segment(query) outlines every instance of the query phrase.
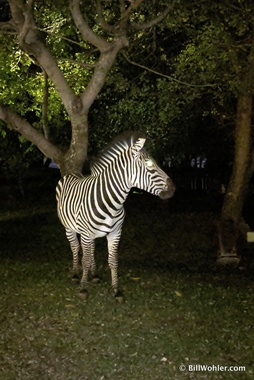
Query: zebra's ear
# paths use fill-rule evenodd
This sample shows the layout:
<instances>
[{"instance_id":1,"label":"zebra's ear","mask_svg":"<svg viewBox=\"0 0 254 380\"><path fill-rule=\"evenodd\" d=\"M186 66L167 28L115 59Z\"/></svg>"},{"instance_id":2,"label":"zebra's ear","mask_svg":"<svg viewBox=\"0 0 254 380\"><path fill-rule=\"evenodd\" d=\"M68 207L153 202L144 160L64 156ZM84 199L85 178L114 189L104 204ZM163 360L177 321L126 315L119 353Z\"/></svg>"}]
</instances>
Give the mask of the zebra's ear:
<instances>
[{"instance_id":1,"label":"zebra's ear","mask_svg":"<svg viewBox=\"0 0 254 380\"><path fill-rule=\"evenodd\" d=\"M132 149L134 156L134 158L143 147L145 143L146 139L147 138L141 137L140 137L133 143L132 148Z\"/></svg>"}]
</instances>

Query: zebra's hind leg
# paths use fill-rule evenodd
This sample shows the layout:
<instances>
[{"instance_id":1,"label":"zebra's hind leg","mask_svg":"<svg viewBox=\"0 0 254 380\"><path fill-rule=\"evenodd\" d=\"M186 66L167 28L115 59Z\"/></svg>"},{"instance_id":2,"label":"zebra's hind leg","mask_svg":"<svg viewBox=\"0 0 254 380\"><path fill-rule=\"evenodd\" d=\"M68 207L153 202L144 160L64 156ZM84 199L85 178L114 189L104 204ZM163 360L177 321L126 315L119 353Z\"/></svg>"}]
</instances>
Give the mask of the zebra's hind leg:
<instances>
[{"instance_id":1,"label":"zebra's hind leg","mask_svg":"<svg viewBox=\"0 0 254 380\"><path fill-rule=\"evenodd\" d=\"M121 234L121 230L119 230L118 233L114 232L107 235L108 247L108 264L110 268L111 272L111 275L112 287L115 298L119 303L123 303L124 301L124 297L121 291L119 291L118 278L118 247Z\"/></svg>"},{"instance_id":2,"label":"zebra's hind leg","mask_svg":"<svg viewBox=\"0 0 254 380\"><path fill-rule=\"evenodd\" d=\"M90 268L91 276L91 281L94 283L98 283L100 282L100 278L97 274L96 268L96 264L94 256L94 246L92 247L91 260L91 264Z\"/></svg>"},{"instance_id":3,"label":"zebra's hind leg","mask_svg":"<svg viewBox=\"0 0 254 380\"><path fill-rule=\"evenodd\" d=\"M94 240L88 239L82 235L81 236L81 244L83 253L82 262L82 267L83 271L81 280L80 285L80 290L79 294L82 299L86 299L88 294L88 274L90 269L93 275L94 272L95 274L96 267L94 257Z\"/></svg>"},{"instance_id":4,"label":"zebra's hind leg","mask_svg":"<svg viewBox=\"0 0 254 380\"><path fill-rule=\"evenodd\" d=\"M68 241L69 241L73 257L72 276L72 280L75 282L79 282L79 254L81 247L79 239L76 232L68 228L66 228L66 234Z\"/></svg>"}]
</instances>

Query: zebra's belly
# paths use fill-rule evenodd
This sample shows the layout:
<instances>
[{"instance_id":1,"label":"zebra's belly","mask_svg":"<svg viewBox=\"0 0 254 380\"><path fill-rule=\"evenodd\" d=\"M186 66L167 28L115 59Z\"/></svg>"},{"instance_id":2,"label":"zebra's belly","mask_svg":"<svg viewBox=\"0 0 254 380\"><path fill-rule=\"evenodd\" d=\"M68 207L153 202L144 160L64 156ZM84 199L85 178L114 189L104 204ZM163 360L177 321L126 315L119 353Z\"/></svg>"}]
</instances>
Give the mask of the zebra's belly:
<instances>
[{"instance_id":1,"label":"zebra's belly","mask_svg":"<svg viewBox=\"0 0 254 380\"><path fill-rule=\"evenodd\" d=\"M64 227L72 230L79 234L83 234L92 239L103 237L120 229L123 223L125 213L123 207L120 208L120 210L115 210L116 212L112 214L112 210L101 209L97 209L89 207L86 203L81 203L80 208L78 204L74 208L72 202L61 202L61 199L59 199L58 204L58 216L60 220Z\"/></svg>"},{"instance_id":2,"label":"zebra's belly","mask_svg":"<svg viewBox=\"0 0 254 380\"><path fill-rule=\"evenodd\" d=\"M58 216L60 221L65 228L72 229L70 230L77 232L75 233L80 233L79 230L79 228L75 220L76 219L69 219L64 217L58 209Z\"/></svg>"}]
</instances>

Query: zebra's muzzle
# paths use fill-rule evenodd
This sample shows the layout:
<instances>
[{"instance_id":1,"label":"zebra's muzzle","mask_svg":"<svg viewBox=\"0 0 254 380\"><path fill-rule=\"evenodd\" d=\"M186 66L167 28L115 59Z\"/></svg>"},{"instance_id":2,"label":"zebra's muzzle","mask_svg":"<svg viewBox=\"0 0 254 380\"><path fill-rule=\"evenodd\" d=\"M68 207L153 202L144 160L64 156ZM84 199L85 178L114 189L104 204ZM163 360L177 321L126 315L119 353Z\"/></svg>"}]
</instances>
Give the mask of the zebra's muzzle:
<instances>
[{"instance_id":1,"label":"zebra's muzzle","mask_svg":"<svg viewBox=\"0 0 254 380\"><path fill-rule=\"evenodd\" d=\"M170 178L168 176L166 184L167 186L165 190L163 190L159 193L159 197L162 199L166 199L171 198L174 194L175 190L175 186Z\"/></svg>"}]
</instances>

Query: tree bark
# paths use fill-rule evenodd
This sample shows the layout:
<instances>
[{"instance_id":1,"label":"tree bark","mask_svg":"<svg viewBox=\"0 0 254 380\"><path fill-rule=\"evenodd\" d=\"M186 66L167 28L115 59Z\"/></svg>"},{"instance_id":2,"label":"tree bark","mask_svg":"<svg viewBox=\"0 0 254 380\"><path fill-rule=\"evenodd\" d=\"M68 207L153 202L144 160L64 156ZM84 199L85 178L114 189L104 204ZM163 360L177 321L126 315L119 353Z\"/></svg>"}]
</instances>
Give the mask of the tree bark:
<instances>
[{"instance_id":1,"label":"tree bark","mask_svg":"<svg viewBox=\"0 0 254 380\"><path fill-rule=\"evenodd\" d=\"M252 105L252 94L241 94L238 99L237 112L235 139L235 153L233 166L233 170L222 208L221 217L218 228L219 242L219 256L218 261L221 262L234 261L238 254L238 243L241 238L241 235L246 233L246 226L242 219L242 211L246 193L247 187L253 171L252 167L251 148L251 127Z\"/></svg>"},{"instance_id":2,"label":"tree bark","mask_svg":"<svg viewBox=\"0 0 254 380\"><path fill-rule=\"evenodd\" d=\"M45 71L43 71L44 77L43 97L42 110L42 118L41 116L42 126L45 138L50 141L50 130L48 122L48 111L49 93L49 88L48 77Z\"/></svg>"}]
</instances>

